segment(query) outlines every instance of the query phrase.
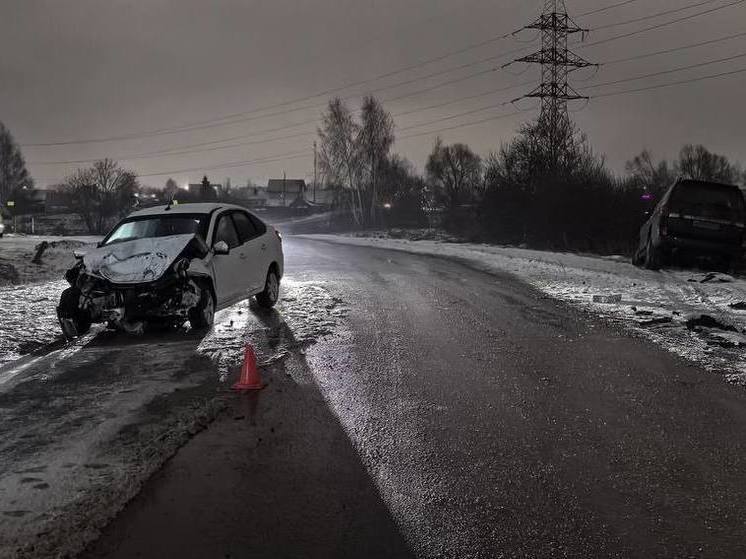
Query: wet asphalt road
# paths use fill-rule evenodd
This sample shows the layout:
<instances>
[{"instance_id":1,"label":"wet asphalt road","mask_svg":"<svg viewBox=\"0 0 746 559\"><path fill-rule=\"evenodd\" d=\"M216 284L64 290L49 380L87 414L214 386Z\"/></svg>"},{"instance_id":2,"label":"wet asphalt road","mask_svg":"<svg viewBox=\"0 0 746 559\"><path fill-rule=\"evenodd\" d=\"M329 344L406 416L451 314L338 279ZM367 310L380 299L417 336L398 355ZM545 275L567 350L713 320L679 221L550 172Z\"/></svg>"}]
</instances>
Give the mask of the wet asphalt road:
<instances>
[{"instance_id":1,"label":"wet asphalt road","mask_svg":"<svg viewBox=\"0 0 746 559\"><path fill-rule=\"evenodd\" d=\"M300 283L314 281L350 307L343 326L307 351L298 351L264 371L271 385L257 397L228 399L229 411L189 442L144 489L88 551L86 557L457 557L718 557L746 557L746 393L656 347L547 298L509 276L487 275L455 262L386 251L286 238L287 278Z\"/></svg>"}]
</instances>

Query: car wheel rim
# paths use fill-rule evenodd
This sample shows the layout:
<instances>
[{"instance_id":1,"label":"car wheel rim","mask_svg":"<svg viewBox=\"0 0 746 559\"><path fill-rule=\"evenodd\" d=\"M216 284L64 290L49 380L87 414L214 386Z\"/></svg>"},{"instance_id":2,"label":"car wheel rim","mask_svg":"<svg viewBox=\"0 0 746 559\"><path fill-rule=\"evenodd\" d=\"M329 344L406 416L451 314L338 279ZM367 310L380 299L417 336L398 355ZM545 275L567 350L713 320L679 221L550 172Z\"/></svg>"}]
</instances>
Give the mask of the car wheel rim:
<instances>
[{"instance_id":1,"label":"car wheel rim","mask_svg":"<svg viewBox=\"0 0 746 559\"><path fill-rule=\"evenodd\" d=\"M267 292L270 298L273 302L277 300L279 292L279 286L276 275L274 273L270 273L267 280Z\"/></svg>"}]
</instances>

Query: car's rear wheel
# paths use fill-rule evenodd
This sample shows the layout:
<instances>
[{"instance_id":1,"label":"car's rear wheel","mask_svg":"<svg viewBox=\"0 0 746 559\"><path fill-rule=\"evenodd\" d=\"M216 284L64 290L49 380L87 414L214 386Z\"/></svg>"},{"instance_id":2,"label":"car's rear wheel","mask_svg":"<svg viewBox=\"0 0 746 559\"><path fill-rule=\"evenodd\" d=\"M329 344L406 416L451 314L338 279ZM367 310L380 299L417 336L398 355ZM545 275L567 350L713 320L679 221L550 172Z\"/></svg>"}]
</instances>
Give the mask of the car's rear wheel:
<instances>
[{"instance_id":1,"label":"car's rear wheel","mask_svg":"<svg viewBox=\"0 0 746 559\"><path fill-rule=\"evenodd\" d=\"M274 267L272 267L268 272L266 277L264 290L260 293L256 295L256 300L259 305L264 308L272 308L276 303L279 297L280 281L279 277Z\"/></svg>"},{"instance_id":2,"label":"car's rear wheel","mask_svg":"<svg viewBox=\"0 0 746 559\"><path fill-rule=\"evenodd\" d=\"M643 264L646 269L654 270L658 270L660 267L660 260L661 258L660 251L653 246L651 238L650 240L649 238L645 250Z\"/></svg>"},{"instance_id":3,"label":"car's rear wheel","mask_svg":"<svg viewBox=\"0 0 746 559\"><path fill-rule=\"evenodd\" d=\"M206 286L201 286L200 302L189 311L189 320L192 327L196 329L201 328L208 328L213 324L216 305L211 289Z\"/></svg>"},{"instance_id":4,"label":"car's rear wheel","mask_svg":"<svg viewBox=\"0 0 746 559\"><path fill-rule=\"evenodd\" d=\"M57 310L58 319L64 334L67 338L73 338L87 333L90 329L92 322L89 314L80 308L79 304L80 298L80 291L72 287L62 292Z\"/></svg>"},{"instance_id":5,"label":"car's rear wheel","mask_svg":"<svg viewBox=\"0 0 746 559\"><path fill-rule=\"evenodd\" d=\"M642 264L642 259L639 248L633 253L633 255L631 261L631 263L635 266L641 266Z\"/></svg>"}]
</instances>

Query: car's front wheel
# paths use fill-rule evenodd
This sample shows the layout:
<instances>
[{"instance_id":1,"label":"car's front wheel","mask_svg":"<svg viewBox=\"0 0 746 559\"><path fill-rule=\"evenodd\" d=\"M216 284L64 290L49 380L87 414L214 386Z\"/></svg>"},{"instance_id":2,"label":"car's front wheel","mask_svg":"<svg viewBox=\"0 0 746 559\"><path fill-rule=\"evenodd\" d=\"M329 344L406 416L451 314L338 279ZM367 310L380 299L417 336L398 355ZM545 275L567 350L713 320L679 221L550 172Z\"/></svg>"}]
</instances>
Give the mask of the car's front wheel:
<instances>
[{"instance_id":1,"label":"car's front wheel","mask_svg":"<svg viewBox=\"0 0 746 559\"><path fill-rule=\"evenodd\" d=\"M216 305L211 289L206 286L201 286L200 302L189 311L189 320L192 328L208 328L213 324Z\"/></svg>"},{"instance_id":2,"label":"car's front wheel","mask_svg":"<svg viewBox=\"0 0 746 559\"><path fill-rule=\"evenodd\" d=\"M259 305L264 308L272 308L276 303L279 297L280 281L279 277L274 267L268 271L266 278L264 290L256 295L256 300Z\"/></svg>"},{"instance_id":3,"label":"car's front wheel","mask_svg":"<svg viewBox=\"0 0 746 559\"><path fill-rule=\"evenodd\" d=\"M78 289L71 287L62 292L57 310L58 319L61 327L66 338L70 339L87 333L90 329L92 322L89 313L79 308L80 294Z\"/></svg>"}]
</instances>

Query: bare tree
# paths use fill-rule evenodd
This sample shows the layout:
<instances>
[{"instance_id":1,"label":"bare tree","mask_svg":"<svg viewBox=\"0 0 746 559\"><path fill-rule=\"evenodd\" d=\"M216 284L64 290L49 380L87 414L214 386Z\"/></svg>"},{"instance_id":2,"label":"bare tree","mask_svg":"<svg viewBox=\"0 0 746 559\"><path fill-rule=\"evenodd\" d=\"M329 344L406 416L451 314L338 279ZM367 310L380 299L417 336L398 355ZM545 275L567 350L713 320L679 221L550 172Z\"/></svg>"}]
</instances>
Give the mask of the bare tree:
<instances>
[{"instance_id":1,"label":"bare tree","mask_svg":"<svg viewBox=\"0 0 746 559\"><path fill-rule=\"evenodd\" d=\"M365 182L366 192L364 198L368 204L368 209L363 213L367 216L369 225L376 225L376 211L379 205L379 186L382 169L386 164L389 152L394 142L394 123L389 113L384 110L380 102L371 96L366 96L363 101L361 112L362 125L358 137L360 159L365 175Z\"/></svg>"},{"instance_id":2,"label":"bare tree","mask_svg":"<svg viewBox=\"0 0 746 559\"><path fill-rule=\"evenodd\" d=\"M446 208L454 209L463 204L472 202L482 186L481 176L482 172L481 158L477 155L465 144L457 143L449 146L444 144L438 137L426 165L427 180L435 187L436 193Z\"/></svg>"},{"instance_id":3,"label":"bare tree","mask_svg":"<svg viewBox=\"0 0 746 559\"><path fill-rule=\"evenodd\" d=\"M169 199L173 198L178 191L178 185L173 178L169 178L165 183L164 192L165 198Z\"/></svg>"},{"instance_id":4,"label":"bare tree","mask_svg":"<svg viewBox=\"0 0 746 559\"><path fill-rule=\"evenodd\" d=\"M735 183L739 181L740 169L735 165L730 163L727 157L710 152L702 145L693 145L687 144L680 151L677 166L679 174L684 177L696 180L712 181L726 183Z\"/></svg>"},{"instance_id":5,"label":"bare tree","mask_svg":"<svg viewBox=\"0 0 746 559\"><path fill-rule=\"evenodd\" d=\"M632 184L643 188L657 195L661 195L672 182L675 174L665 160L656 163L651 152L645 148L641 153L626 163L626 172L631 175Z\"/></svg>"},{"instance_id":6,"label":"bare tree","mask_svg":"<svg viewBox=\"0 0 746 559\"><path fill-rule=\"evenodd\" d=\"M360 192L360 156L358 148L358 136L360 132L360 127L354 120L351 113L345 103L339 98L335 98L330 101L326 111L322 116L322 124L318 131L320 142L319 164L326 181L330 184L338 186L342 191L337 201L337 205L349 204L354 222L358 225L362 225L362 200Z\"/></svg>"},{"instance_id":7,"label":"bare tree","mask_svg":"<svg viewBox=\"0 0 746 559\"><path fill-rule=\"evenodd\" d=\"M109 159L96 161L91 168L77 170L65 180L65 188L71 194L77 210L91 233L103 233L111 220L125 215L131 208L134 195L138 188L136 176L132 171L121 168L117 162Z\"/></svg>"},{"instance_id":8,"label":"bare tree","mask_svg":"<svg viewBox=\"0 0 746 559\"><path fill-rule=\"evenodd\" d=\"M74 202L76 211L80 216L84 222L89 233L96 233L97 220L96 216L97 210L97 192L90 169L78 169L66 178L63 185L63 189L70 194L71 198Z\"/></svg>"},{"instance_id":9,"label":"bare tree","mask_svg":"<svg viewBox=\"0 0 746 559\"><path fill-rule=\"evenodd\" d=\"M9 130L0 122L0 202L4 202L10 198L11 194L18 190L26 188L32 188L34 183L27 170L24 158L18 145Z\"/></svg>"}]
</instances>

